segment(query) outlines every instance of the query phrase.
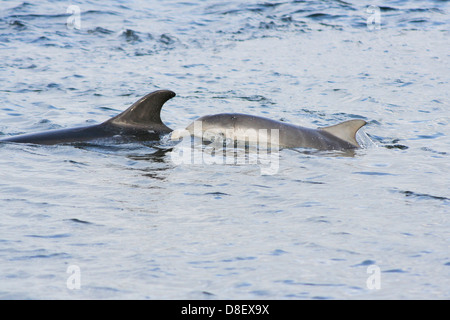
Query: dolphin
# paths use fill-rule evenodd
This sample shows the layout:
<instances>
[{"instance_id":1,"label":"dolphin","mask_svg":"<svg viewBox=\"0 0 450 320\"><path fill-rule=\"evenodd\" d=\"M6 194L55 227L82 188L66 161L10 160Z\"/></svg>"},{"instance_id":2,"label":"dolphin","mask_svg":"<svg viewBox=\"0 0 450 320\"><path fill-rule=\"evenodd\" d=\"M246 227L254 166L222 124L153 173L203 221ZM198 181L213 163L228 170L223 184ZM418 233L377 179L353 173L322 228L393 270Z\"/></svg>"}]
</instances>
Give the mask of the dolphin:
<instances>
[{"instance_id":1,"label":"dolphin","mask_svg":"<svg viewBox=\"0 0 450 320\"><path fill-rule=\"evenodd\" d=\"M173 131L161 121L160 115L161 109L164 103L175 96L174 92L167 90L159 90L148 94L137 101L126 110L118 115L100 124L88 126L56 130L42 132L8 137L0 140L2 142L28 143L33 144L51 145L55 144L81 142L111 137L119 135L135 137L147 140L158 140L160 136Z\"/></svg>"},{"instance_id":2,"label":"dolphin","mask_svg":"<svg viewBox=\"0 0 450 320\"><path fill-rule=\"evenodd\" d=\"M248 141L250 144L256 142L265 146L269 143L280 148L312 148L320 150L347 150L356 149L361 147L356 139L356 132L367 123L361 119L350 120L331 126L314 129L307 128L262 117L244 114L234 113L224 113L220 114L208 115L201 117L192 123L185 129L175 130L171 135L171 140L179 140L186 136L195 136L203 139L212 141L218 136L229 138L235 141Z\"/></svg>"}]
</instances>

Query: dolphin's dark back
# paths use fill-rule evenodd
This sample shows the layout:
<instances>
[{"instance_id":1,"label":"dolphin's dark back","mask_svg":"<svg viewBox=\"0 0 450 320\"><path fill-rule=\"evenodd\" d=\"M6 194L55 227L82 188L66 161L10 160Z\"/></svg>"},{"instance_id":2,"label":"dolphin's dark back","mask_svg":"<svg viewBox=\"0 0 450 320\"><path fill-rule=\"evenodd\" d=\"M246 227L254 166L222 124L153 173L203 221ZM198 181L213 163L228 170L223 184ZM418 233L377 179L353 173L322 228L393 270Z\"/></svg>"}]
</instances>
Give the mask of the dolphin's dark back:
<instances>
[{"instance_id":1,"label":"dolphin's dark back","mask_svg":"<svg viewBox=\"0 0 450 320\"><path fill-rule=\"evenodd\" d=\"M9 142L38 144L49 145L61 143L67 143L80 142L101 139L111 137L117 135L137 135L148 134L145 136L152 140L158 138L160 134L165 134L173 131L161 121L160 114L163 105L166 101L175 96L174 92L167 90L160 90L151 93L140 99L122 113L108 120L101 124L91 126L47 131L38 133L14 136L0 140Z\"/></svg>"},{"instance_id":2,"label":"dolphin's dark back","mask_svg":"<svg viewBox=\"0 0 450 320\"><path fill-rule=\"evenodd\" d=\"M5 141L19 143L27 143L34 144L51 145L61 143L67 143L80 142L109 137L112 135L112 131L101 125L95 125L84 127L56 130L46 131L33 134L18 135L1 140L1 141Z\"/></svg>"}]
</instances>

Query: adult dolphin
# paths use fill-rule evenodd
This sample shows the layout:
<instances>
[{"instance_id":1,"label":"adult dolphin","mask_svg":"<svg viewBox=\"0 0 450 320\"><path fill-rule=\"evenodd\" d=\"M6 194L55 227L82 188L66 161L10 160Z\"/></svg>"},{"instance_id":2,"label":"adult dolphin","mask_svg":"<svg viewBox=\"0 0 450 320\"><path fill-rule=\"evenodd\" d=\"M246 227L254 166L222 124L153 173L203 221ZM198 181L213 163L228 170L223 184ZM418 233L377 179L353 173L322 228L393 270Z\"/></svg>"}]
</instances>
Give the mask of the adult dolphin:
<instances>
[{"instance_id":1,"label":"adult dolphin","mask_svg":"<svg viewBox=\"0 0 450 320\"><path fill-rule=\"evenodd\" d=\"M161 109L164 103L175 96L174 92L167 90L159 90L146 95L137 101L126 110L118 115L100 124L89 126L48 131L37 133L13 136L0 140L10 142L49 145L63 143L70 143L94 140L111 137L118 135L122 136L141 137L147 140L157 140L163 135L173 131L161 121L160 115Z\"/></svg>"},{"instance_id":2,"label":"adult dolphin","mask_svg":"<svg viewBox=\"0 0 450 320\"><path fill-rule=\"evenodd\" d=\"M204 116L191 123L186 129L172 132L171 139L176 140L189 135L199 137L206 140L220 136L234 140L262 144L260 143L275 145L281 148L314 148L320 150L348 150L361 148L356 139L356 134L359 129L367 123L363 120L349 120L332 126L312 129L277 121L262 117L244 114L234 113L224 113Z\"/></svg>"}]
</instances>

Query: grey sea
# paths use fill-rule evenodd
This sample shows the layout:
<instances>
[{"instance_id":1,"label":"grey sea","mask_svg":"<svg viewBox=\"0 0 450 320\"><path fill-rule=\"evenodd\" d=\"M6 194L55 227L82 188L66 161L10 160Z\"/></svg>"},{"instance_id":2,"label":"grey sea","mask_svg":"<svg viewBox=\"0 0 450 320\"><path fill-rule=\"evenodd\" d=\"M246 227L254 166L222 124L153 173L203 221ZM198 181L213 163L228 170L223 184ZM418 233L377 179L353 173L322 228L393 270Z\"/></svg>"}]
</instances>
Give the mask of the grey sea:
<instances>
[{"instance_id":1,"label":"grey sea","mask_svg":"<svg viewBox=\"0 0 450 320\"><path fill-rule=\"evenodd\" d=\"M232 162L180 161L176 156L189 151L189 144L174 144L165 136L156 145L143 141L116 142L109 140L89 143L46 146L0 142L0 299L450 299L450 1L244 1L63 1L8 1L0 2L0 137L100 123L118 114L147 93L161 89L173 90L178 95L164 105L161 117L172 129L181 129L202 115L227 112L251 114L312 128L333 125L352 118L368 121L357 136L363 147L350 155L339 152L315 152L305 149L284 149L277 153L270 171L263 161Z\"/></svg>"}]
</instances>

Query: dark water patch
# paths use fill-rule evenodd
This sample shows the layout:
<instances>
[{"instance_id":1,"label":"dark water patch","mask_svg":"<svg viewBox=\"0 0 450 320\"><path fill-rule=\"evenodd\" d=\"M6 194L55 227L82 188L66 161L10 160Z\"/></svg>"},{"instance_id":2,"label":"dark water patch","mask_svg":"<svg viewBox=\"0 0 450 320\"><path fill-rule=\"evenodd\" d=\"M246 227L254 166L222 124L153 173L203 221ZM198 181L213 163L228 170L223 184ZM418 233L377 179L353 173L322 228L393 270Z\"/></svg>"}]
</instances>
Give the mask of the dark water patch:
<instances>
[{"instance_id":1,"label":"dark water patch","mask_svg":"<svg viewBox=\"0 0 450 320\"><path fill-rule=\"evenodd\" d=\"M132 43L141 42L141 40L137 32L131 29L127 29L123 31L122 32L120 36L122 38L129 43Z\"/></svg>"},{"instance_id":2,"label":"dark water patch","mask_svg":"<svg viewBox=\"0 0 450 320\"><path fill-rule=\"evenodd\" d=\"M379 6L381 7L377 7L379 8L381 12L385 12L398 11L399 9L393 7L383 6Z\"/></svg>"},{"instance_id":3,"label":"dark water patch","mask_svg":"<svg viewBox=\"0 0 450 320\"><path fill-rule=\"evenodd\" d=\"M214 298L216 295L214 293L206 291L200 291L197 290L189 292L189 297L190 295L191 299L214 299Z\"/></svg>"},{"instance_id":4,"label":"dark water patch","mask_svg":"<svg viewBox=\"0 0 450 320\"><path fill-rule=\"evenodd\" d=\"M22 113L12 112L8 112L7 115L17 117L23 116L23 115Z\"/></svg>"},{"instance_id":5,"label":"dark water patch","mask_svg":"<svg viewBox=\"0 0 450 320\"><path fill-rule=\"evenodd\" d=\"M38 124L49 124L52 122L48 119L42 119L38 121Z\"/></svg>"},{"instance_id":6,"label":"dark water patch","mask_svg":"<svg viewBox=\"0 0 450 320\"><path fill-rule=\"evenodd\" d=\"M260 15L262 13L271 11L279 6L283 4L284 3L275 3L263 2L265 3L252 4L248 4L242 3L239 8L228 9L219 13L226 15L232 15L245 14L252 13Z\"/></svg>"},{"instance_id":7,"label":"dark water patch","mask_svg":"<svg viewBox=\"0 0 450 320\"><path fill-rule=\"evenodd\" d=\"M235 258L236 261L240 261L253 260L257 259L257 257L250 256L246 257L241 257L239 256Z\"/></svg>"},{"instance_id":8,"label":"dark water patch","mask_svg":"<svg viewBox=\"0 0 450 320\"><path fill-rule=\"evenodd\" d=\"M436 132L436 133L429 135L418 135L417 138L411 138L411 140L429 139L435 139L440 137L445 136L445 134L440 132Z\"/></svg>"},{"instance_id":9,"label":"dark water patch","mask_svg":"<svg viewBox=\"0 0 450 320\"><path fill-rule=\"evenodd\" d=\"M356 267L365 266L374 265L377 263L373 260L365 260L360 263L355 265L352 265L352 267Z\"/></svg>"},{"instance_id":10,"label":"dark water patch","mask_svg":"<svg viewBox=\"0 0 450 320\"><path fill-rule=\"evenodd\" d=\"M205 67L205 64L199 63L196 63L192 64L184 65L181 67L188 69L200 67Z\"/></svg>"},{"instance_id":11,"label":"dark water patch","mask_svg":"<svg viewBox=\"0 0 450 320\"><path fill-rule=\"evenodd\" d=\"M420 12L429 12L445 14L445 11L442 10L438 8L413 8L403 11L408 13L409 12L413 13ZM445 0L443 1L447 1L449 0Z\"/></svg>"},{"instance_id":12,"label":"dark water patch","mask_svg":"<svg viewBox=\"0 0 450 320\"><path fill-rule=\"evenodd\" d=\"M385 148L390 149L395 149L404 150L409 149L409 147L405 145L397 144L394 144L390 145L384 145Z\"/></svg>"},{"instance_id":13,"label":"dark water patch","mask_svg":"<svg viewBox=\"0 0 450 320\"><path fill-rule=\"evenodd\" d=\"M100 27L96 27L95 29L90 29L86 32L89 34L100 35L108 35L113 33L115 32L108 29Z\"/></svg>"},{"instance_id":14,"label":"dark water patch","mask_svg":"<svg viewBox=\"0 0 450 320\"><path fill-rule=\"evenodd\" d=\"M82 220L75 218L71 218L73 219L65 219L63 220L68 221L80 224L92 224L91 222Z\"/></svg>"},{"instance_id":15,"label":"dark water patch","mask_svg":"<svg viewBox=\"0 0 450 320\"><path fill-rule=\"evenodd\" d=\"M19 113L15 110L7 107L5 108L0 109L7 112L5 113L12 116L20 116L24 114L20 113Z\"/></svg>"},{"instance_id":16,"label":"dark water patch","mask_svg":"<svg viewBox=\"0 0 450 320\"><path fill-rule=\"evenodd\" d=\"M29 10L37 6L33 4L28 2L23 2L23 3L15 7L9 9L9 11L14 12L21 12Z\"/></svg>"},{"instance_id":17,"label":"dark water patch","mask_svg":"<svg viewBox=\"0 0 450 320\"><path fill-rule=\"evenodd\" d=\"M62 252L63 253L55 253L45 254L43 253L41 254L27 255L16 257L11 258L10 261L19 261L26 260L24 261L35 259L52 259L57 258L68 259L72 256L66 253Z\"/></svg>"},{"instance_id":18,"label":"dark water patch","mask_svg":"<svg viewBox=\"0 0 450 320\"><path fill-rule=\"evenodd\" d=\"M213 195L215 199L222 199L223 196L230 196L230 194L221 192L207 192L209 193L205 193L205 195Z\"/></svg>"},{"instance_id":19,"label":"dark water patch","mask_svg":"<svg viewBox=\"0 0 450 320\"><path fill-rule=\"evenodd\" d=\"M82 12L82 15L105 15L120 16L121 14L119 12L103 10L90 10Z\"/></svg>"},{"instance_id":20,"label":"dark water patch","mask_svg":"<svg viewBox=\"0 0 450 320\"><path fill-rule=\"evenodd\" d=\"M422 147L421 150L424 151L433 153L439 155L447 155L450 153L442 151L437 151L432 149L428 147Z\"/></svg>"},{"instance_id":21,"label":"dark water patch","mask_svg":"<svg viewBox=\"0 0 450 320\"><path fill-rule=\"evenodd\" d=\"M323 283L305 282L301 282L290 279L287 279L283 280L276 280L273 282L277 283L281 283L291 285L305 286L318 287L342 287L346 286L345 284L333 283Z\"/></svg>"},{"instance_id":22,"label":"dark water patch","mask_svg":"<svg viewBox=\"0 0 450 320\"><path fill-rule=\"evenodd\" d=\"M411 23L418 24L428 22L428 20L424 19L412 19L408 21Z\"/></svg>"},{"instance_id":23,"label":"dark water patch","mask_svg":"<svg viewBox=\"0 0 450 320\"><path fill-rule=\"evenodd\" d=\"M144 56L153 55L157 54L162 51L175 49L181 44L180 40L171 34L165 33L158 36L154 36L148 33L142 33L131 29L127 29L122 31L119 37L124 40L127 44L136 46L138 44L144 44L139 48L135 48L133 52L130 53L130 55L135 56ZM117 48L117 50L126 51L126 46Z\"/></svg>"},{"instance_id":24,"label":"dark water patch","mask_svg":"<svg viewBox=\"0 0 450 320\"><path fill-rule=\"evenodd\" d=\"M33 69L37 68L37 65L33 64L28 64L30 65L19 66L18 69L24 69L22 70L29 69Z\"/></svg>"},{"instance_id":25,"label":"dark water patch","mask_svg":"<svg viewBox=\"0 0 450 320\"><path fill-rule=\"evenodd\" d=\"M402 269L392 269L383 271L381 272L385 273L408 273L408 272Z\"/></svg>"},{"instance_id":26,"label":"dark water patch","mask_svg":"<svg viewBox=\"0 0 450 320\"><path fill-rule=\"evenodd\" d=\"M279 256L287 253L287 252L281 249L276 249L270 253L270 255L277 256Z\"/></svg>"},{"instance_id":27,"label":"dark water patch","mask_svg":"<svg viewBox=\"0 0 450 320\"><path fill-rule=\"evenodd\" d=\"M149 161L161 163L165 163L167 153L171 152L173 148L160 148L158 144L159 142L153 143L155 142L147 142L143 141L142 143L145 147L142 154L140 154L133 152L127 154L127 158L132 160L143 161ZM155 168L155 170L165 170L168 168ZM149 152L148 148L152 148L153 152Z\"/></svg>"},{"instance_id":28,"label":"dark water patch","mask_svg":"<svg viewBox=\"0 0 450 320\"><path fill-rule=\"evenodd\" d=\"M136 56L146 56L155 54L155 51L149 49L145 49L141 48L137 50L136 50L134 54Z\"/></svg>"},{"instance_id":29,"label":"dark water patch","mask_svg":"<svg viewBox=\"0 0 450 320\"><path fill-rule=\"evenodd\" d=\"M275 30L273 29L277 29L281 26L279 25L278 25L273 21L269 21L271 22L260 22L259 27L259 29L266 29L266 30L270 29Z\"/></svg>"},{"instance_id":30,"label":"dark water patch","mask_svg":"<svg viewBox=\"0 0 450 320\"><path fill-rule=\"evenodd\" d=\"M235 285L234 286L234 287L239 288L251 287L252 285L251 283L247 282L241 282Z\"/></svg>"},{"instance_id":31,"label":"dark water patch","mask_svg":"<svg viewBox=\"0 0 450 320\"><path fill-rule=\"evenodd\" d=\"M56 83L52 83L54 82L47 84L46 88L47 87L49 89L61 89L61 85Z\"/></svg>"},{"instance_id":32,"label":"dark water patch","mask_svg":"<svg viewBox=\"0 0 450 320\"><path fill-rule=\"evenodd\" d=\"M389 149L393 149L406 150L410 148L406 145L400 143L400 139L393 139L385 137L378 136L372 133L373 134L367 134L370 138L379 143L379 145L385 148Z\"/></svg>"},{"instance_id":33,"label":"dark water patch","mask_svg":"<svg viewBox=\"0 0 450 320\"><path fill-rule=\"evenodd\" d=\"M324 13L314 13L306 16L306 18L311 18L311 19L319 21L324 20L330 20L340 18L343 16L339 15L332 15Z\"/></svg>"},{"instance_id":34,"label":"dark water patch","mask_svg":"<svg viewBox=\"0 0 450 320\"><path fill-rule=\"evenodd\" d=\"M39 37L34 39L29 42L31 43L46 47L54 47L65 48L69 48L72 46L50 38L46 36L41 36Z\"/></svg>"},{"instance_id":35,"label":"dark water patch","mask_svg":"<svg viewBox=\"0 0 450 320\"><path fill-rule=\"evenodd\" d=\"M312 110L304 108L299 110L301 114L302 113L307 115L311 115L317 117L322 118L326 116L326 113L322 112L323 111Z\"/></svg>"},{"instance_id":36,"label":"dark water patch","mask_svg":"<svg viewBox=\"0 0 450 320\"><path fill-rule=\"evenodd\" d=\"M232 10L228 10L221 12L220 13L220 14L225 15L233 15L240 14L242 11L238 9L230 9Z\"/></svg>"},{"instance_id":37,"label":"dark water patch","mask_svg":"<svg viewBox=\"0 0 450 320\"><path fill-rule=\"evenodd\" d=\"M220 260L220 262L229 262L242 261L255 260L258 258L256 257L251 256L247 257L242 257L240 256L238 257L227 259Z\"/></svg>"},{"instance_id":38,"label":"dark water patch","mask_svg":"<svg viewBox=\"0 0 450 320\"><path fill-rule=\"evenodd\" d=\"M161 175L161 173L148 172L146 173L145 173L140 174L144 177L149 178L155 180L162 181L166 180L166 176ZM149 187L149 189L158 189L158 187L152 186L154 187ZM144 171L143 169L142 171Z\"/></svg>"},{"instance_id":39,"label":"dark water patch","mask_svg":"<svg viewBox=\"0 0 450 320\"><path fill-rule=\"evenodd\" d=\"M254 184L251 186L253 186L266 189L272 189L272 186L266 185L262 185Z\"/></svg>"},{"instance_id":40,"label":"dark water patch","mask_svg":"<svg viewBox=\"0 0 450 320\"><path fill-rule=\"evenodd\" d=\"M413 82L409 81L405 81L401 79L397 79L391 83L393 85L399 87L405 87L413 84ZM394 105L389 105L392 106L396 106Z\"/></svg>"},{"instance_id":41,"label":"dark water patch","mask_svg":"<svg viewBox=\"0 0 450 320\"><path fill-rule=\"evenodd\" d=\"M396 176L396 174L393 174L384 172L366 171L362 171L358 172L353 172L353 174L357 174L373 176Z\"/></svg>"},{"instance_id":42,"label":"dark water patch","mask_svg":"<svg viewBox=\"0 0 450 320\"><path fill-rule=\"evenodd\" d=\"M166 46L172 45L175 44L176 40L176 38L175 37L168 34L163 34L159 37L158 42Z\"/></svg>"},{"instance_id":43,"label":"dark water patch","mask_svg":"<svg viewBox=\"0 0 450 320\"><path fill-rule=\"evenodd\" d=\"M20 14L18 15L16 14L10 17L11 18L19 18L24 20L43 19L47 20L48 19L58 19L71 16L70 15L70 14L65 13L51 14L38 14L32 13L34 14Z\"/></svg>"},{"instance_id":44,"label":"dark water patch","mask_svg":"<svg viewBox=\"0 0 450 320\"><path fill-rule=\"evenodd\" d=\"M84 167L88 166L88 164L81 162L73 160L64 160L64 162L74 165L78 167Z\"/></svg>"},{"instance_id":45,"label":"dark water patch","mask_svg":"<svg viewBox=\"0 0 450 320\"><path fill-rule=\"evenodd\" d=\"M312 181L305 180L295 179L297 180L293 180L293 181L301 183L312 184L325 184L324 182Z\"/></svg>"},{"instance_id":46,"label":"dark water patch","mask_svg":"<svg viewBox=\"0 0 450 320\"><path fill-rule=\"evenodd\" d=\"M401 234L409 237L410 236L415 236L413 234L406 232L402 232Z\"/></svg>"},{"instance_id":47,"label":"dark water patch","mask_svg":"<svg viewBox=\"0 0 450 320\"><path fill-rule=\"evenodd\" d=\"M333 297L321 296L313 296L312 299L317 300L328 300L333 299Z\"/></svg>"},{"instance_id":48,"label":"dark water patch","mask_svg":"<svg viewBox=\"0 0 450 320\"><path fill-rule=\"evenodd\" d=\"M325 216L320 216L316 217L312 217L308 218L305 220L306 222L321 223L332 223L328 220L327 220Z\"/></svg>"},{"instance_id":49,"label":"dark water patch","mask_svg":"<svg viewBox=\"0 0 450 320\"><path fill-rule=\"evenodd\" d=\"M407 197L412 197L422 199L436 200L445 201L450 201L450 198L445 197L441 196L437 196L423 193L418 193L411 191L407 190L405 191L401 190L397 192L399 192Z\"/></svg>"},{"instance_id":50,"label":"dark water patch","mask_svg":"<svg viewBox=\"0 0 450 320\"><path fill-rule=\"evenodd\" d=\"M26 30L27 28L26 24L19 20L12 20L9 22L9 26L13 28L14 30L21 31Z\"/></svg>"},{"instance_id":51,"label":"dark water patch","mask_svg":"<svg viewBox=\"0 0 450 320\"><path fill-rule=\"evenodd\" d=\"M270 294L270 292L266 290L253 290L255 291L250 291L250 293L254 294L254 295L263 297L264 296L269 296Z\"/></svg>"},{"instance_id":52,"label":"dark water patch","mask_svg":"<svg viewBox=\"0 0 450 320\"><path fill-rule=\"evenodd\" d=\"M31 41L31 43L38 43L45 42L49 42L50 40L49 38L44 36L41 36Z\"/></svg>"},{"instance_id":53,"label":"dark water patch","mask_svg":"<svg viewBox=\"0 0 450 320\"><path fill-rule=\"evenodd\" d=\"M71 237L71 234L57 234L53 235L26 235L26 237L36 238L47 239L57 239Z\"/></svg>"},{"instance_id":54,"label":"dark water patch","mask_svg":"<svg viewBox=\"0 0 450 320\"><path fill-rule=\"evenodd\" d=\"M66 76L61 79L79 78L85 78L85 76L77 74L73 74L73 75Z\"/></svg>"},{"instance_id":55,"label":"dark water patch","mask_svg":"<svg viewBox=\"0 0 450 320\"><path fill-rule=\"evenodd\" d=\"M236 98L241 99L245 101L253 102L257 102L261 104L262 105L275 105L275 103L268 98L262 95L253 95L249 96L240 96Z\"/></svg>"},{"instance_id":56,"label":"dark water patch","mask_svg":"<svg viewBox=\"0 0 450 320\"><path fill-rule=\"evenodd\" d=\"M344 29L342 25L333 24L321 22L321 23L318 24L320 25L331 28L335 30L343 31Z\"/></svg>"},{"instance_id":57,"label":"dark water patch","mask_svg":"<svg viewBox=\"0 0 450 320\"><path fill-rule=\"evenodd\" d=\"M268 9L275 8L284 4L286 3L282 2L275 2L277 3L263 2L265 3L261 3L257 4L258 7L264 9Z\"/></svg>"}]
</instances>

